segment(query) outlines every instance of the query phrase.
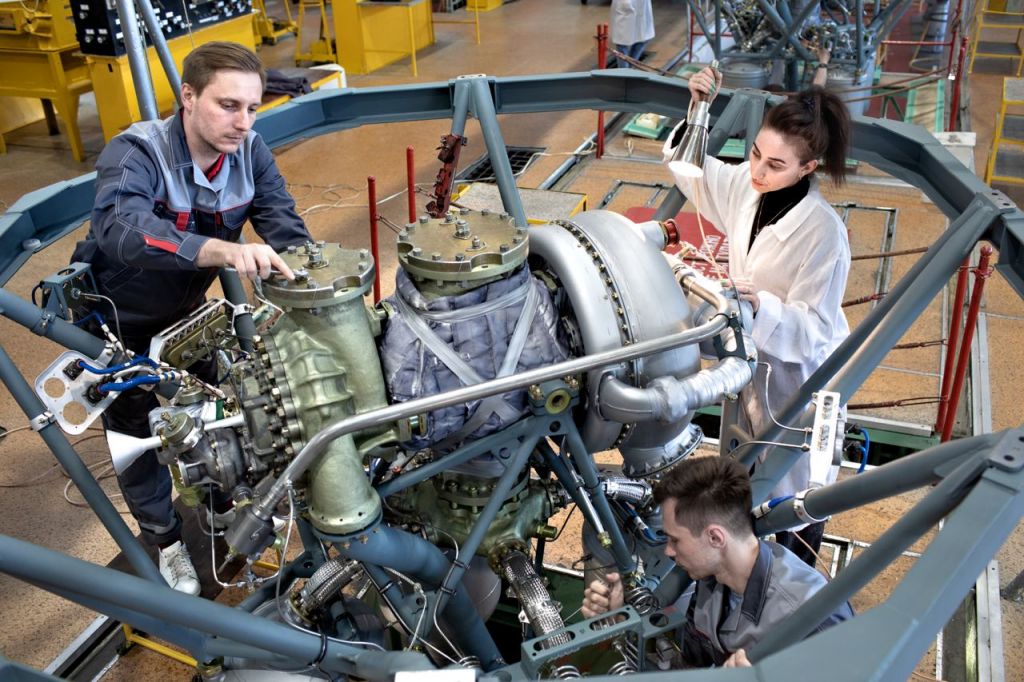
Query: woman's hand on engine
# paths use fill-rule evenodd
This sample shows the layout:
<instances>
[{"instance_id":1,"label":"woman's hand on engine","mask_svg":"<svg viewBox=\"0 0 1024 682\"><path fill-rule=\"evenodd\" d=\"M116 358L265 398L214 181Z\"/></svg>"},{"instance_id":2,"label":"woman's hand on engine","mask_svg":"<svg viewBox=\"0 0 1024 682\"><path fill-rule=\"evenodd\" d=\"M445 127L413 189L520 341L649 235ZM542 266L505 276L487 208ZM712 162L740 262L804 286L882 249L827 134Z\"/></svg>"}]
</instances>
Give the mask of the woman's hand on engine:
<instances>
[{"instance_id":1,"label":"woman's hand on engine","mask_svg":"<svg viewBox=\"0 0 1024 682\"><path fill-rule=\"evenodd\" d=\"M740 299L749 302L755 315L758 311L760 302L757 290L749 280L735 279L733 283L736 289Z\"/></svg>"},{"instance_id":2,"label":"woman's hand on engine","mask_svg":"<svg viewBox=\"0 0 1024 682\"><path fill-rule=\"evenodd\" d=\"M624 593L621 578L618 573L608 573L604 580L597 579L591 582L585 589L581 611L585 618L591 618L622 607L624 603Z\"/></svg>"},{"instance_id":3,"label":"woman's hand on engine","mask_svg":"<svg viewBox=\"0 0 1024 682\"><path fill-rule=\"evenodd\" d=\"M714 98L721 85L722 79L721 73L709 66L703 69L689 78L688 85L692 99L696 101L704 100L710 103Z\"/></svg>"}]
</instances>

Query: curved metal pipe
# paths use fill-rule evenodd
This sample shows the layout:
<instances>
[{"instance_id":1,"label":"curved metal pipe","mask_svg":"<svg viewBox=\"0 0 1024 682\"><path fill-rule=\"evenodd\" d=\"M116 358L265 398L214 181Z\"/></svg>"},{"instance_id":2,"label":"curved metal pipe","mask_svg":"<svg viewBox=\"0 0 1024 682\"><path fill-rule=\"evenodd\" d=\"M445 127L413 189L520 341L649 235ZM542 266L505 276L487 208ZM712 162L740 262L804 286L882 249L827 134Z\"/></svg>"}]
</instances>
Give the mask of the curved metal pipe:
<instances>
[{"instance_id":1,"label":"curved metal pipe","mask_svg":"<svg viewBox=\"0 0 1024 682\"><path fill-rule=\"evenodd\" d=\"M502 571L520 602L526 616L538 637L563 628L564 622L560 615L558 606L552 599L541 578L536 572L532 563L522 552L512 551L505 555L501 561ZM570 639L568 633L562 633L542 643L545 649L569 643Z\"/></svg>"},{"instance_id":2,"label":"curved metal pipe","mask_svg":"<svg viewBox=\"0 0 1024 682\"><path fill-rule=\"evenodd\" d=\"M654 421L668 423L681 419L692 410L716 403L724 396L737 393L748 384L753 375L750 364L742 358L731 356L719 361L713 366L683 379L672 377L660 377L644 388L631 386L611 376L606 376L601 385L599 411L604 418L623 423Z\"/></svg>"},{"instance_id":3,"label":"curved metal pipe","mask_svg":"<svg viewBox=\"0 0 1024 682\"><path fill-rule=\"evenodd\" d=\"M345 418L331 424L311 438L263 497L253 505L253 515L264 521L269 521L278 503L284 498L289 484L297 479L324 453L331 442L339 437L378 425L392 422L438 409L520 389L538 383L626 361L697 342L722 332L728 325L726 313L714 317L703 325L674 334L582 357L461 388L441 394L392 405Z\"/></svg>"},{"instance_id":4,"label":"curved metal pipe","mask_svg":"<svg viewBox=\"0 0 1024 682\"><path fill-rule=\"evenodd\" d=\"M643 388L632 386L610 375L603 378L599 393L599 409L602 416L609 420L624 423L655 421L668 423L681 419L691 410L716 403L725 395L738 393L753 377L752 363L756 360L754 345L748 338L744 346L749 359L732 356L725 357L712 366L685 378L659 377ZM731 317L736 314L733 308L734 301L721 293L705 278L683 264L673 265L673 270L683 288L714 307L713 320L721 315ZM738 347L735 330L727 328L720 333L725 351L735 351ZM697 312L697 322L710 311Z\"/></svg>"}]
</instances>

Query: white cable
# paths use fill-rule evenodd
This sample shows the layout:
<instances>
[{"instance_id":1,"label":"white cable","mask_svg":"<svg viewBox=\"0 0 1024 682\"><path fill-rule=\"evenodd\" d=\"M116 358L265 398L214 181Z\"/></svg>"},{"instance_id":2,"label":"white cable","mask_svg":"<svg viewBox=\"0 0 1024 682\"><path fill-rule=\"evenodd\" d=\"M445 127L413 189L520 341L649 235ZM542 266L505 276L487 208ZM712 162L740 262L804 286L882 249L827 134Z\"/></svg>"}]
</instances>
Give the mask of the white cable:
<instances>
[{"instance_id":1,"label":"white cable","mask_svg":"<svg viewBox=\"0 0 1024 682\"><path fill-rule=\"evenodd\" d=\"M757 361L756 365L764 365L766 369L764 393L764 401L766 412L773 423L780 428L787 430L807 434L811 434L812 428L799 428L787 426L782 424L776 420L772 412L769 399L769 383L772 370L772 366L768 363L764 361Z\"/></svg>"},{"instance_id":2,"label":"white cable","mask_svg":"<svg viewBox=\"0 0 1024 682\"><path fill-rule=\"evenodd\" d=\"M738 450L746 446L757 444L769 445L794 449L799 449L804 451L808 451L809 447L806 443L799 445L794 444L770 441L752 440L741 443L727 453L727 456L730 456Z\"/></svg>"},{"instance_id":3,"label":"white cable","mask_svg":"<svg viewBox=\"0 0 1024 682\"><path fill-rule=\"evenodd\" d=\"M398 621L406 631L412 631L408 624L402 618L399 612L390 599L385 595L371 578L370 583L376 587L379 594L385 601ZM457 663L459 662L432 644L427 639L421 642L428 648L440 656L452 663ZM393 569L384 569L394 573L401 578L412 582L410 578ZM425 615L427 608L425 604L422 611ZM392 623L387 626L391 627Z\"/></svg>"},{"instance_id":4,"label":"white cable","mask_svg":"<svg viewBox=\"0 0 1024 682\"><path fill-rule=\"evenodd\" d=\"M82 293L82 297L88 300L94 300L96 299L103 300L109 303L115 320L115 327L117 331L116 345L123 351L127 351L123 343L123 336L120 325L117 307L113 300L106 296L99 294L92 294Z\"/></svg>"},{"instance_id":5,"label":"white cable","mask_svg":"<svg viewBox=\"0 0 1024 682\"><path fill-rule=\"evenodd\" d=\"M425 593L420 584L396 570L392 569L385 569L411 585L416 593L423 599L423 604L416 625L406 649L410 650L414 648L419 638L419 634L422 627L424 617L428 609L428 601ZM448 659L454 661L454 659Z\"/></svg>"},{"instance_id":6,"label":"white cable","mask_svg":"<svg viewBox=\"0 0 1024 682\"><path fill-rule=\"evenodd\" d=\"M443 592L442 588L446 587L448 579L450 578L455 568L454 560L450 566L447 573L441 583L439 590L438 596L434 603L432 618L432 623L435 629L442 637L456 655L460 655L460 650L452 642L438 624L438 610ZM455 545L455 559L458 560L459 550L458 544L452 536L446 533Z\"/></svg>"}]
</instances>

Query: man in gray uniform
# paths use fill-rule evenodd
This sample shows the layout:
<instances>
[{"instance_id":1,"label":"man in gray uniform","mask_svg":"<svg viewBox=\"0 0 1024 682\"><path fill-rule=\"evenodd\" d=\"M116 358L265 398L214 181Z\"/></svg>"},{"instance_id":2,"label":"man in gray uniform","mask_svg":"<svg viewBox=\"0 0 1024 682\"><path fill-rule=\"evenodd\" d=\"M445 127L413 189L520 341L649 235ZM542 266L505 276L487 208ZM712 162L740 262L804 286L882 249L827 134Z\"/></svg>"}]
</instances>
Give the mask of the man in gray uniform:
<instances>
[{"instance_id":1,"label":"man in gray uniform","mask_svg":"<svg viewBox=\"0 0 1024 682\"><path fill-rule=\"evenodd\" d=\"M71 261L90 263L102 301L92 311L114 322L125 346L138 354L147 354L152 336L199 307L219 268L229 266L246 276L267 278L274 267L291 280L294 275L276 252L311 239L266 144L251 128L262 99L265 76L259 58L250 50L235 43L215 42L198 47L183 60L182 111L165 120L139 122L111 140L98 158L96 190L90 232L77 246ZM181 541L181 521L171 504L171 482L167 468L158 464L154 451L148 451L119 476L119 486L146 543L159 546L159 570L173 588L196 595L201 587L186 547ZM136 388L123 391L103 414L105 428L139 437L149 437L148 413L160 405L153 393ZM237 244L247 219L266 244ZM216 381L214 362L192 370L208 381Z\"/></svg>"},{"instance_id":2,"label":"man in gray uniform","mask_svg":"<svg viewBox=\"0 0 1024 682\"><path fill-rule=\"evenodd\" d=\"M684 667L747 665L745 651L823 586L825 577L779 544L759 540L753 532L751 493L748 473L735 459L715 457L689 458L671 471L655 488L655 501L661 505L664 532L667 537L665 552L697 582L687 608L681 654ZM619 575L612 573L604 581L596 580L586 587L582 612L588 618L623 606L623 590ZM816 628L816 632L853 616L849 603L844 605Z\"/></svg>"}]
</instances>

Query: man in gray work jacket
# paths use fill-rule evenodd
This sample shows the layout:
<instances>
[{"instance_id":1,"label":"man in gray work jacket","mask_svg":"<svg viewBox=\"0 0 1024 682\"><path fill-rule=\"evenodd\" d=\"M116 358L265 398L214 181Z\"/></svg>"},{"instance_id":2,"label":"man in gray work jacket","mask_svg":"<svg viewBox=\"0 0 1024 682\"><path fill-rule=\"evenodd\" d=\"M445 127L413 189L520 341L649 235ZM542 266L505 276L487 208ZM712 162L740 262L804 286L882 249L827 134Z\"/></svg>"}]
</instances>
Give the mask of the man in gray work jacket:
<instances>
[{"instance_id":1,"label":"man in gray work jacket","mask_svg":"<svg viewBox=\"0 0 1024 682\"><path fill-rule=\"evenodd\" d=\"M201 45L184 59L180 112L165 120L138 122L111 140L98 158L96 192L90 232L77 246L71 260L90 263L101 300L93 310L117 324L125 346L137 353L146 354L153 335L188 314L203 302L206 291L221 267L233 267L243 276L267 278L274 267L290 279L294 276L276 252L311 239L266 144L251 129L261 100L266 76L256 54L236 43L217 42ZM150 450L118 477L122 492L146 542L160 547L159 570L173 588L196 595L200 590L199 581L181 537L181 521L171 504L171 479ZM154 394L138 388L124 391L103 414L105 428L139 437L150 436L147 414L159 404ZM237 244L247 219L266 244ZM203 372L212 380L213 362Z\"/></svg>"},{"instance_id":2,"label":"man in gray work jacket","mask_svg":"<svg viewBox=\"0 0 1024 682\"><path fill-rule=\"evenodd\" d=\"M683 667L695 667L749 665L744 652L824 585L825 577L779 544L759 540L753 533L750 481L746 469L732 459L713 456L687 459L668 473L654 488L654 500L661 505L663 530L668 540L664 551L697 582L687 607L681 654ZM619 574L612 573L586 587L582 612L588 618L623 606L623 590ZM854 616L850 604L846 603L816 628L816 632Z\"/></svg>"}]
</instances>

